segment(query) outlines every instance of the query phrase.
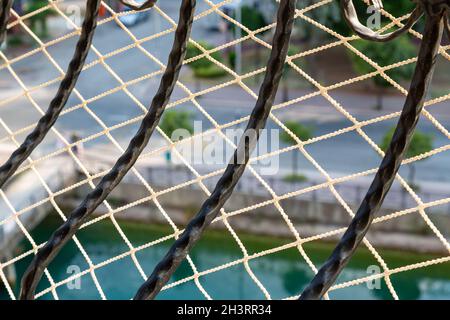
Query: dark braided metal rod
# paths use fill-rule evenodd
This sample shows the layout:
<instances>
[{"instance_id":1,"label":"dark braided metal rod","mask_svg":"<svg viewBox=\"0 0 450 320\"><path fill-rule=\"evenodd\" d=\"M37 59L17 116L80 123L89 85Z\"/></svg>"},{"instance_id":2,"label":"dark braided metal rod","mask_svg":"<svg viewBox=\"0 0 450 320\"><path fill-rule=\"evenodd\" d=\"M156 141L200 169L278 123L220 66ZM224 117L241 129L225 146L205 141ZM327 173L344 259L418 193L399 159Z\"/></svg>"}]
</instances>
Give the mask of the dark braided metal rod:
<instances>
[{"instance_id":1,"label":"dark braided metal rod","mask_svg":"<svg viewBox=\"0 0 450 320\"><path fill-rule=\"evenodd\" d=\"M101 0L88 0L86 6L86 12L80 36L73 56L66 73L61 83L55 96L52 100L45 114L39 120L36 126L31 133L27 136L22 144L13 152L9 158L0 168L0 189L4 185L7 180L11 177L18 168L41 142L54 124L65 105L74 87L81 72L90 48L97 23L97 17Z\"/></svg>"},{"instance_id":2,"label":"dark braided metal rod","mask_svg":"<svg viewBox=\"0 0 450 320\"><path fill-rule=\"evenodd\" d=\"M6 35L7 28L7 24L9 20L9 16L11 7L13 2L13 0L2 0L2 1L0 5L0 46L2 45Z\"/></svg>"},{"instance_id":3,"label":"dark braided metal rod","mask_svg":"<svg viewBox=\"0 0 450 320\"><path fill-rule=\"evenodd\" d=\"M450 13L450 9L447 10L447 15L445 17L445 22L444 26L446 34L448 40L450 41L450 19L449 17Z\"/></svg>"},{"instance_id":4,"label":"dark braided metal rod","mask_svg":"<svg viewBox=\"0 0 450 320\"><path fill-rule=\"evenodd\" d=\"M132 167L146 146L163 113L175 86L184 59L193 21L196 0L182 0L178 24L172 49L169 56L167 67L162 77L159 88L152 101L151 106L141 123L140 127L135 135L131 140L126 150L116 162L112 169L102 178L93 191L89 193L78 207L72 211L69 217L52 235L45 245L39 250L27 269L22 279L20 299L33 299L37 285L42 276L45 269L94 210L105 200L108 195L120 182L126 174Z\"/></svg>"},{"instance_id":5,"label":"dark braided metal rod","mask_svg":"<svg viewBox=\"0 0 450 320\"><path fill-rule=\"evenodd\" d=\"M134 1L135 0L119 0L121 3L129 7L134 10L143 10L151 7L154 6L157 1L158 0L147 0L142 3Z\"/></svg>"},{"instance_id":6,"label":"dark braided metal rod","mask_svg":"<svg viewBox=\"0 0 450 320\"><path fill-rule=\"evenodd\" d=\"M419 5L416 7L408 18L404 26L392 32L384 34L379 34L369 28L365 26L359 21L356 10L353 3L353 0L340 0L341 10L343 14L344 19L353 31L359 36L364 39L372 41L385 42L389 41L408 31L416 22L423 14L421 6ZM376 7L381 8L383 4L378 0L372 0L372 1Z\"/></svg>"},{"instance_id":7,"label":"dark braided metal rod","mask_svg":"<svg viewBox=\"0 0 450 320\"><path fill-rule=\"evenodd\" d=\"M273 40L272 48L264 80L260 89L258 98L245 131L234 154L223 175L218 182L209 198L204 202L201 208L169 250L165 256L155 268L150 276L139 289L134 298L136 300L153 299L167 282L191 249L200 238L203 232L217 215L224 204L229 198L245 169L250 156L258 140L261 131L265 126L277 91L286 57L295 14L296 0L281 0L278 10L276 31Z\"/></svg>"},{"instance_id":8,"label":"dark braided metal rod","mask_svg":"<svg viewBox=\"0 0 450 320\"><path fill-rule=\"evenodd\" d=\"M369 229L375 214L379 209L395 178L410 142L418 121L431 80L443 32L443 10L435 11L430 8L425 8L426 25L416 67L408 95L391 142L388 148L375 177L353 220L330 256L301 295L299 299L304 300L320 299L328 290L336 280L338 276L353 255Z\"/></svg>"}]
</instances>

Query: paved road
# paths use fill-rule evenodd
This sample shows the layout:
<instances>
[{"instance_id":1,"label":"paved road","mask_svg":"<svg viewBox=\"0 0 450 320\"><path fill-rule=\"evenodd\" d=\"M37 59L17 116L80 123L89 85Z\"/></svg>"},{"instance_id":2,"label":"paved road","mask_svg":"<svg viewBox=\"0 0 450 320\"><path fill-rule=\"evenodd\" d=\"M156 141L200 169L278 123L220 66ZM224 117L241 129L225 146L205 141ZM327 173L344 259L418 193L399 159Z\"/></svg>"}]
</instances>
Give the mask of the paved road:
<instances>
[{"instance_id":1,"label":"paved road","mask_svg":"<svg viewBox=\"0 0 450 320\"><path fill-rule=\"evenodd\" d=\"M307 149L322 167L336 176L346 173L356 172L375 167L379 164L380 158L358 134L350 132L331 139L308 146ZM317 97L275 112L282 120L297 119L314 128L314 135L318 136L350 126L351 122L335 110L326 99ZM224 123L249 114L254 103L254 99L238 87L230 87L208 95L198 101L220 123ZM113 125L142 114L142 112L131 99L121 91L91 103L89 107L109 126ZM402 97L389 97L385 99L385 110L376 114L371 108L375 98L367 95L360 95L332 91L331 95L344 106L359 120L363 120L400 110L403 102ZM136 48L106 61L124 81L129 80L158 69L157 65ZM44 55L39 54L14 64L14 69L18 71L26 85L31 86L54 78L58 74ZM77 88L86 99L120 85L102 66L98 65L81 74ZM421 180L444 182L450 182L450 150L417 164L417 177ZM15 130L38 120L38 114L27 100L23 99L0 108L0 117ZM104 54L133 42L126 33L111 23L99 27L93 44ZM101 127L82 109L61 117L56 126L64 132L78 131L84 136L101 131ZM166 29L170 25L153 11L149 20L132 28L131 31L140 37ZM148 105L158 85L159 77L130 86L130 90L144 105ZM170 49L172 35L148 41L143 46L164 63ZM51 55L65 68L71 55L76 39L71 39L48 49ZM376 142L380 141L382 136L395 122L391 120L365 127L364 131ZM193 30L193 36L196 40L207 39L211 42L221 43L222 34L206 31L200 22ZM439 119L446 128L450 127L450 106L449 103L431 107L430 111ZM0 73L0 98L10 95L18 89L3 69ZM435 146L442 146L449 143L447 138L435 129L429 121L423 120L419 125L422 130L435 133ZM40 90L31 95L45 109L57 87L53 85L50 89ZM113 131L114 136L125 143L136 130L136 125ZM211 126L210 122L190 103L185 103L182 108L192 110L195 119L203 121L203 130ZM161 7L175 20L177 9L175 1L161 2ZM281 157L281 166L290 167L293 158L288 154ZM316 170L305 160L300 158L300 167L306 170ZM186 96L181 90L177 89L172 100ZM73 96L67 105L69 107L78 104L79 100ZM299 91L291 93L291 99L305 93ZM106 138L99 138L94 143L106 143ZM278 128L274 123L269 122L268 128ZM200 2L199 13L204 9L204 3ZM90 53L89 61L95 58L95 54ZM53 137L50 135L47 141L50 145Z\"/></svg>"}]
</instances>

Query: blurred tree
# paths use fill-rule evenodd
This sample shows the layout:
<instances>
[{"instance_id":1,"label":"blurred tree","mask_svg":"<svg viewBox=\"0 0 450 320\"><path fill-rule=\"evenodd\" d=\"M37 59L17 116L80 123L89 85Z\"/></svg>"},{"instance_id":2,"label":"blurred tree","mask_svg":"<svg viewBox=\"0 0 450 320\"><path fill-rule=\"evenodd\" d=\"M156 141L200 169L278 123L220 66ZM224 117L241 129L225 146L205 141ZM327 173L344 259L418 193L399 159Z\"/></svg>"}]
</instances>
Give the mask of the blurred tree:
<instances>
[{"instance_id":1,"label":"blurred tree","mask_svg":"<svg viewBox=\"0 0 450 320\"><path fill-rule=\"evenodd\" d=\"M241 14L241 24L251 31L255 31L264 27L268 24L265 17L262 13L257 5L252 6L246 5L240 6ZM261 45L255 42L256 47L255 54L255 63L257 67L261 67ZM235 35L237 26L233 23L229 23L229 29L232 34ZM258 37L264 35L268 30L258 33ZM236 12L231 13L232 19L236 19ZM242 30L242 36L246 36L248 33ZM255 79L259 79L259 75L255 75ZM239 6L238 8L235 10L239 10Z\"/></svg>"},{"instance_id":2,"label":"blurred tree","mask_svg":"<svg viewBox=\"0 0 450 320\"><path fill-rule=\"evenodd\" d=\"M50 8L43 11L33 15L29 18L31 30L37 35L42 38L48 37L47 18L51 15L55 14L55 11ZM29 0L25 7L25 15L40 9L48 5L48 1L44 0Z\"/></svg>"},{"instance_id":3,"label":"blurred tree","mask_svg":"<svg viewBox=\"0 0 450 320\"><path fill-rule=\"evenodd\" d=\"M295 38L303 44L302 46L307 50L323 45L328 39L333 38L329 33L325 32L321 29L307 21L300 18L295 20L293 37ZM343 28L339 25L342 21L342 16L340 10L339 1L333 1L329 3L308 11L305 15L319 23L333 29L337 26ZM323 66L318 62L319 54L312 54L307 56L308 66L308 74L315 79L320 81L323 70ZM305 0L300 7L305 8L317 3L317 0Z\"/></svg>"},{"instance_id":4,"label":"blurred tree","mask_svg":"<svg viewBox=\"0 0 450 320\"><path fill-rule=\"evenodd\" d=\"M281 84L282 86L282 101L285 102L289 101L289 75L292 69L290 65L286 63L285 62L283 69L283 79ZM292 56L298 53L299 51L298 47L290 46L288 50L288 56Z\"/></svg>"},{"instance_id":5,"label":"blurred tree","mask_svg":"<svg viewBox=\"0 0 450 320\"><path fill-rule=\"evenodd\" d=\"M416 130L413 136L409 147L406 153L406 158L411 158L430 151L433 149L433 135L422 132L420 130ZM386 151L392 139L396 127L392 127L385 135L381 143L380 148L384 151ZM415 176L415 162L408 164L409 170L409 177L408 179L412 186L415 186L414 182Z\"/></svg>"},{"instance_id":6,"label":"blurred tree","mask_svg":"<svg viewBox=\"0 0 450 320\"><path fill-rule=\"evenodd\" d=\"M205 57L200 58L190 63L189 62L189 66L194 69L199 68L206 68L210 67L215 64ZM187 46L186 55L186 59L191 59L203 54L203 52L196 46L193 43L189 42ZM197 43L203 48L208 51L213 49L215 47L205 41L198 41ZM222 63L222 57L219 51L214 52L209 55L216 60Z\"/></svg>"},{"instance_id":7,"label":"blurred tree","mask_svg":"<svg viewBox=\"0 0 450 320\"><path fill-rule=\"evenodd\" d=\"M264 16L261 12L258 7L254 6L243 5L241 8L241 17L242 19L241 24L252 31L254 31L266 26L268 24ZM243 30L242 29L243 35L244 36L248 34ZM233 23L232 26L233 31L236 26ZM235 18L235 14L233 14L233 18Z\"/></svg>"},{"instance_id":8,"label":"blurred tree","mask_svg":"<svg viewBox=\"0 0 450 320\"><path fill-rule=\"evenodd\" d=\"M193 61L188 64L193 72L196 82L196 92L200 91L200 84L199 79L204 78L214 78L221 77L226 75L226 71L207 58L203 57ZM185 60L197 57L203 53L198 47L191 43L188 43L187 48ZM221 54L217 50L209 55L214 59L222 63L223 61ZM206 50L211 50L215 48L208 43L204 41L199 41L198 44Z\"/></svg>"},{"instance_id":9,"label":"blurred tree","mask_svg":"<svg viewBox=\"0 0 450 320\"><path fill-rule=\"evenodd\" d=\"M230 65L233 69L234 71L236 67L236 52L234 51L229 51L228 56L228 61Z\"/></svg>"},{"instance_id":10,"label":"blurred tree","mask_svg":"<svg viewBox=\"0 0 450 320\"><path fill-rule=\"evenodd\" d=\"M182 111L170 110L164 111L164 116L162 120L159 125L160 129L174 142L181 140L185 136L178 135L174 135L174 132L179 129L185 129L191 136L193 132L192 121L192 115L190 112ZM172 163L171 151L167 150L165 153L165 158L168 164Z\"/></svg>"},{"instance_id":11,"label":"blurred tree","mask_svg":"<svg viewBox=\"0 0 450 320\"><path fill-rule=\"evenodd\" d=\"M193 133L192 120L192 114L189 112L172 110L168 110L164 112L164 116L159 126L162 131L170 138L176 139L174 142L178 141L180 137L173 137L173 133L178 129L183 129L191 134Z\"/></svg>"},{"instance_id":12,"label":"blurred tree","mask_svg":"<svg viewBox=\"0 0 450 320\"><path fill-rule=\"evenodd\" d=\"M287 121L284 125L298 138L303 141L310 139L312 136L312 128L303 125L295 121ZM299 152L296 148L292 152L293 159L292 160L292 168L293 176L301 178L298 174L298 158ZM292 145L296 145L297 143L293 137L288 134L284 129L280 134L280 140L286 144ZM301 179L287 179L292 181L297 180L303 180Z\"/></svg>"},{"instance_id":13,"label":"blurred tree","mask_svg":"<svg viewBox=\"0 0 450 320\"><path fill-rule=\"evenodd\" d=\"M404 0L388 1L384 0L383 3L383 8L388 12L394 15L395 16L402 16L412 11L417 4L410 0Z\"/></svg>"},{"instance_id":14,"label":"blurred tree","mask_svg":"<svg viewBox=\"0 0 450 320\"><path fill-rule=\"evenodd\" d=\"M340 8L339 1L331 1L331 2L308 11L304 15L344 36L349 36L353 34L351 30L343 18ZM326 42L330 39L334 41L337 39L332 35L319 28L315 25L304 19L297 19L295 25L295 30L294 37L300 40L305 46L306 50L318 47ZM396 17L399 17L411 12L416 4L410 0L383 0L384 9ZM374 13L368 7L369 0L353 0L358 16L363 24L367 23ZM309 74L315 79L320 81L323 73L323 66L319 63L318 54L312 54L307 57ZM316 0L305 0L302 8L308 7L317 3ZM390 22L389 18L381 17L380 22L385 23ZM419 30L423 22L423 18L419 23Z\"/></svg>"},{"instance_id":15,"label":"blurred tree","mask_svg":"<svg viewBox=\"0 0 450 320\"><path fill-rule=\"evenodd\" d=\"M414 57L416 52L416 48L407 37L401 37L393 41L383 43L379 43L371 41L361 40L357 40L351 44L357 49L369 58L381 66L386 66ZM414 70L414 64L408 64L397 68L395 68L385 73L398 83L404 80L410 81ZM383 95L386 88L392 85L379 75L376 76L371 78L374 84L377 88L377 100L376 109L381 110L383 106ZM348 51L352 61L353 66L356 72L362 75L376 71L374 68L361 58L352 52Z\"/></svg>"},{"instance_id":16,"label":"blurred tree","mask_svg":"<svg viewBox=\"0 0 450 320\"><path fill-rule=\"evenodd\" d=\"M389 0L383 0L383 6L384 10L396 17L400 17L410 12L414 9L415 5L414 1L408 0L397 0L393 1ZM340 13L336 19L328 20L331 24L331 28L337 32L345 36L348 36L352 34L352 32L342 17ZM362 0L353 1L354 5L362 23L374 13L368 11L368 0L360 1ZM333 1L335 7L334 11L339 11L339 5L337 1ZM417 23L420 25L423 25L423 19ZM336 15L331 16L336 18ZM388 22L387 18L385 21Z\"/></svg>"}]
</instances>

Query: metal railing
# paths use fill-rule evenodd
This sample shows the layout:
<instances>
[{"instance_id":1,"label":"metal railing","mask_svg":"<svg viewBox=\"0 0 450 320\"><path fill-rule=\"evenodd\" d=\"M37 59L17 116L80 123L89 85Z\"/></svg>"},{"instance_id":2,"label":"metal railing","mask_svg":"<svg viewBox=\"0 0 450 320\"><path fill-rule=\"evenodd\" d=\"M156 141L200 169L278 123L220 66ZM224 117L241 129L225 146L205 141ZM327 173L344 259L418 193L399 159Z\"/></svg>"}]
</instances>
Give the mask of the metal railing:
<instances>
[{"instance_id":1,"label":"metal railing","mask_svg":"<svg viewBox=\"0 0 450 320\"><path fill-rule=\"evenodd\" d=\"M377 173L356 214L347 230L331 255L302 294L300 299L318 299L324 296L357 249L369 229L374 216L382 204L398 171L415 129L427 94L443 33L450 35L449 13L450 9L450 0L417 0L417 6L405 23L397 31L387 34L379 34L362 25L359 21L352 0L340 0L342 14L352 30L362 38L372 41L390 41L408 30L424 14L426 24L416 68L405 104L392 140ZM58 229L34 257L22 280L21 299L32 299L37 285L45 269L66 243L89 216L102 202L132 167L147 144L161 116L173 90L186 50L196 2L192 0L182 0L180 8L180 17L171 54L158 91L148 112L141 124L141 128L108 174L98 183L96 187L69 216L67 221ZM258 138L257 134L241 140L227 168L203 206L136 294L135 299L154 298L187 255L192 246L199 240L203 232L217 215L234 190L244 171ZM74 86L87 54L94 31L100 0L89 0L80 38L72 61L53 103L33 131L0 170L1 175L0 186L6 181L43 139L58 117ZM258 99L248 122L247 131L264 129L277 91L287 53L296 7L296 0L280 0L277 22L272 45L271 55L266 68L265 78L260 90ZM4 38L8 16L12 1L5 0L0 9L0 43ZM133 2L123 2L136 9L146 8L155 4L152 0L139 7ZM373 4L381 8L381 0L372 0ZM246 160L242 163L237 163L237 158Z\"/></svg>"}]
</instances>

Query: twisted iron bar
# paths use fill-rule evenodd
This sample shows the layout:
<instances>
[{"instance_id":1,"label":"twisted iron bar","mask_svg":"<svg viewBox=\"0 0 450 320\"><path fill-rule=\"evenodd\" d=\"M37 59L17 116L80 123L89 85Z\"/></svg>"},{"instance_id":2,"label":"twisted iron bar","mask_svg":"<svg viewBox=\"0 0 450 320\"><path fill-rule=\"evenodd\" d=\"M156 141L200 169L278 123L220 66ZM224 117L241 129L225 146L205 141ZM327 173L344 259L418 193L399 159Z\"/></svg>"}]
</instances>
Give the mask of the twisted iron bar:
<instances>
[{"instance_id":1,"label":"twisted iron bar","mask_svg":"<svg viewBox=\"0 0 450 320\"><path fill-rule=\"evenodd\" d=\"M20 299L33 299L37 285L45 269L95 209L105 200L108 195L120 182L135 163L147 144L163 113L166 105L170 98L177 80L185 56L187 43L189 39L196 4L196 0L183 0L180 8L178 24L172 49L169 56L167 67L162 77L159 88L152 101L151 106L141 123L140 127L135 135L131 140L126 150L116 162L112 169L102 178L93 191L89 193L78 207L72 211L69 217L52 235L46 244L39 250L27 269L22 279Z\"/></svg>"},{"instance_id":2,"label":"twisted iron bar","mask_svg":"<svg viewBox=\"0 0 450 320\"><path fill-rule=\"evenodd\" d=\"M88 0L86 4L86 14L82 26L81 34L77 43L76 48L65 75L59 86L58 90L55 96L52 100L46 112L39 120L32 132L27 136L22 144L11 154L9 158L0 168L0 189L4 185L7 180L11 177L18 168L41 142L54 124L65 105L74 87L81 72L90 48L96 27L99 8L101 0Z\"/></svg>"},{"instance_id":3,"label":"twisted iron bar","mask_svg":"<svg viewBox=\"0 0 450 320\"><path fill-rule=\"evenodd\" d=\"M444 26L446 34L448 40L450 41L450 16L449 18L450 13L450 9L447 10L447 15L445 17L445 22Z\"/></svg>"},{"instance_id":4,"label":"twisted iron bar","mask_svg":"<svg viewBox=\"0 0 450 320\"><path fill-rule=\"evenodd\" d=\"M376 175L368 191L351 223L330 256L301 295L300 300L320 299L326 293L353 255L369 229L375 214L381 206L392 184L407 150L417 124L432 77L444 27L444 19L450 0L422 0L421 5L426 17L426 24L423 38L419 53L418 60L408 94L392 140L387 150Z\"/></svg>"},{"instance_id":5,"label":"twisted iron bar","mask_svg":"<svg viewBox=\"0 0 450 320\"><path fill-rule=\"evenodd\" d=\"M189 251L200 238L203 232L209 225L229 198L245 169L251 154L259 138L260 132L265 126L277 91L286 57L295 14L296 0L281 0L278 9L276 31L273 39L272 48L264 80L261 86L256 104L253 110L246 128L236 150L223 175L218 182L209 198L204 202L201 208L169 250L165 256L157 265L148 279L139 289L134 298L135 300L154 299L187 255Z\"/></svg>"},{"instance_id":6,"label":"twisted iron bar","mask_svg":"<svg viewBox=\"0 0 450 320\"><path fill-rule=\"evenodd\" d=\"M413 11L408 18L404 26L396 30L396 31L384 34L379 34L367 27L362 24L359 20L352 0L341 0L341 9L344 18L347 23L356 34L362 38L367 40L380 42L384 42L392 40L404 33L408 31L417 21L423 15L423 11L420 5L417 5ZM382 5L381 0L372 0L376 8L381 9Z\"/></svg>"},{"instance_id":7,"label":"twisted iron bar","mask_svg":"<svg viewBox=\"0 0 450 320\"><path fill-rule=\"evenodd\" d=\"M156 4L157 0L148 0L143 3L140 3L136 1L132 0L119 0L121 3L133 9L134 10L143 10L152 7Z\"/></svg>"},{"instance_id":8,"label":"twisted iron bar","mask_svg":"<svg viewBox=\"0 0 450 320\"><path fill-rule=\"evenodd\" d=\"M0 5L0 47L2 45L6 35L7 25L9 18L10 11L13 1L14 0L2 0L2 1Z\"/></svg>"},{"instance_id":9,"label":"twisted iron bar","mask_svg":"<svg viewBox=\"0 0 450 320\"><path fill-rule=\"evenodd\" d=\"M78 40L75 51L66 73L61 83L55 96L52 100L45 114L39 120L33 131L29 134L21 145L13 152L9 158L0 168L0 188L1 188L45 137L58 118L75 86L83 67L91 45L97 23L98 12L101 0L88 0L86 6L86 12L79 40ZM6 28L10 10L13 0L4 0L1 5L0 10L0 46L6 33ZM138 3L133 0L118 0L123 4L128 6L135 10L141 10L149 8L155 4L157 0L148 0L141 4Z\"/></svg>"}]
</instances>

